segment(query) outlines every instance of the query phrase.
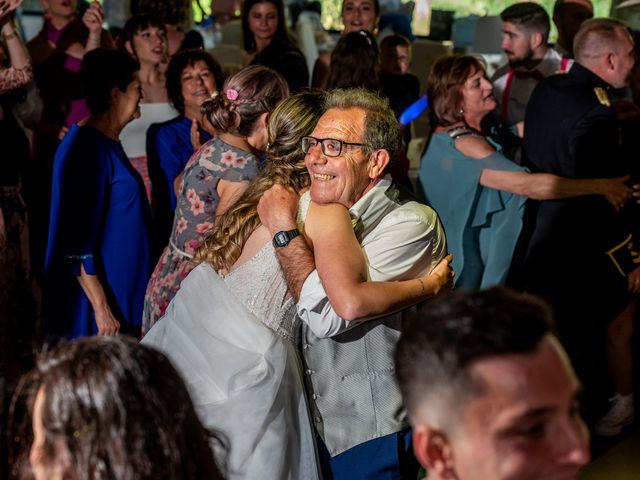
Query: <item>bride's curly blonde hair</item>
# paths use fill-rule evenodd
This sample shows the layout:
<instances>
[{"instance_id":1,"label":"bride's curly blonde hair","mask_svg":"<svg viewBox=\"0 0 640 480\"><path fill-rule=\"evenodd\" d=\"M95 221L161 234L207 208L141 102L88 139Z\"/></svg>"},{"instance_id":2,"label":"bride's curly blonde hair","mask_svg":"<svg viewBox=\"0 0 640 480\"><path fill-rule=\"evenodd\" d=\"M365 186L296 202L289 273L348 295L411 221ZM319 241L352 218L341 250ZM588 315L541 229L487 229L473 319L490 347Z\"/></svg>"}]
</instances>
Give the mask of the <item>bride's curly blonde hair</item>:
<instances>
[{"instance_id":1,"label":"bride's curly blonde hair","mask_svg":"<svg viewBox=\"0 0 640 480\"><path fill-rule=\"evenodd\" d=\"M293 189L298 192L309 185L310 181L304 162L304 154L300 147L300 138L311 134L319 118L324 112L325 94L321 92L305 92L291 96L278 105L269 118L268 129L269 145L267 151L267 159L265 168L233 206L218 219L214 228L197 251L194 258L196 263L208 262L217 270L228 270L239 257L246 240L260 224L257 212L257 205L263 193L276 183Z\"/></svg>"}]
</instances>

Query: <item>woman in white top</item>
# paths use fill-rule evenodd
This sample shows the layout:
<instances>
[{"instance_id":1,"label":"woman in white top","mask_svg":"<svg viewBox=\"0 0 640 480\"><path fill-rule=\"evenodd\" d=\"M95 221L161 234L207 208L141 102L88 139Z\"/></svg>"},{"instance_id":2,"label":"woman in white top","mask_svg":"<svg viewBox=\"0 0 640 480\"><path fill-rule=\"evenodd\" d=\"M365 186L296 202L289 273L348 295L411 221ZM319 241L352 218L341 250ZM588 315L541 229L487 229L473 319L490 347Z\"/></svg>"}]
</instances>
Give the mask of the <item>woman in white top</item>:
<instances>
[{"instance_id":1,"label":"woman in white top","mask_svg":"<svg viewBox=\"0 0 640 480\"><path fill-rule=\"evenodd\" d=\"M124 46L128 53L135 57L140 64L140 79L142 94L142 99L140 103L140 117L127 125L120 135L121 142L127 156L136 170L140 173L144 183L148 199L150 203L153 195L151 182L148 169L146 146L147 130L151 124L158 123L171 119L178 114L169 101L165 83L165 75L161 68L161 64L167 56L167 46L166 27L161 21L152 15L136 15L128 20L123 30Z\"/></svg>"}]
</instances>

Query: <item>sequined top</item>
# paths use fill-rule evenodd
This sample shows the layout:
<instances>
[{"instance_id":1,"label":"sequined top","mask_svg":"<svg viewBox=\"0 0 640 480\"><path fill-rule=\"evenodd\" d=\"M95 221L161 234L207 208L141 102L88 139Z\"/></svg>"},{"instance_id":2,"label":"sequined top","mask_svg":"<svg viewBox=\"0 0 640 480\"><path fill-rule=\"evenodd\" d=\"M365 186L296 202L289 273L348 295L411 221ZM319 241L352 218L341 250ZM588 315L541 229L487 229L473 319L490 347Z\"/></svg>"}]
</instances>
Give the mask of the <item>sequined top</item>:
<instances>
[{"instance_id":1,"label":"sequined top","mask_svg":"<svg viewBox=\"0 0 640 480\"><path fill-rule=\"evenodd\" d=\"M299 337L299 325L295 311L295 304L288 290L283 272L272 245L269 241L259 252L246 262L225 276L224 280L236 298L242 302L261 322L280 336L296 344Z\"/></svg>"}]
</instances>

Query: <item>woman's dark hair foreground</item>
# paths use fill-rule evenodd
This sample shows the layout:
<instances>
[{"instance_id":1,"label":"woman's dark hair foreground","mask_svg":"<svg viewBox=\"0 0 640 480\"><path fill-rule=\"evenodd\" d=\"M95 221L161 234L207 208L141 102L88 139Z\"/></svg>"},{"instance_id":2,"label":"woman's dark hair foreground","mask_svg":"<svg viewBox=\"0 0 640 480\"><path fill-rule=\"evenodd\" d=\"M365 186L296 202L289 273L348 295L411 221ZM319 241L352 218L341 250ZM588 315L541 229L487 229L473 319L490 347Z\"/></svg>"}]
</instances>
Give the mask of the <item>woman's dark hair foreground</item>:
<instances>
[{"instance_id":1,"label":"woman's dark hair foreground","mask_svg":"<svg viewBox=\"0 0 640 480\"><path fill-rule=\"evenodd\" d=\"M341 37L331 55L331 68L327 83L327 89L346 88L354 88L361 87L376 93L380 91L379 74L379 52L375 37L369 31L362 30L348 33Z\"/></svg>"},{"instance_id":2,"label":"woman's dark hair foreground","mask_svg":"<svg viewBox=\"0 0 640 480\"><path fill-rule=\"evenodd\" d=\"M209 442L212 435L206 431L198 418L184 382L167 358L159 352L126 337L90 337L59 346L39 358L36 366L21 382L12 403L10 428L12 471L14 478L30 478L29 454L33 441L32 419L35 398L39 391L43 391L42 423L45 439L39 455L44 466L64 464L64 478L133 480L148 479L221 479Z\"/></svg>"}]
</instances>

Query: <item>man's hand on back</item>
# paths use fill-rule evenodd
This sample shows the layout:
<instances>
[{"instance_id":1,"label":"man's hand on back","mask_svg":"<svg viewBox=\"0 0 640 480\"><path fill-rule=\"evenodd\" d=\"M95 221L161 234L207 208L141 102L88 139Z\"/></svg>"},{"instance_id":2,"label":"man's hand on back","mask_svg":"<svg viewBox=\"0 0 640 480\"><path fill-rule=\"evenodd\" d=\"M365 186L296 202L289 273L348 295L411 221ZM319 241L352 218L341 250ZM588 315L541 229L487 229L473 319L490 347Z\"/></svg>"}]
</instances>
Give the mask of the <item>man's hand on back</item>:
<instances>
[{"instance_id":1,"label":"man's hand on back","mask_svg":"<svg viewBox=\"0 0 640 480\"><path fill-rule=\"evenodd\" d=\"M290 230L297 228L296 218L298 207L299 195L293 191L279 184L275 184L269 190L265 191L258 204L257 210L262 224L274 235L278 232Z\"/></svg>"}]
</instances>

